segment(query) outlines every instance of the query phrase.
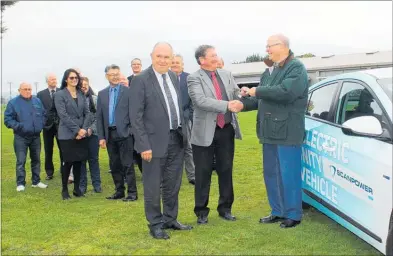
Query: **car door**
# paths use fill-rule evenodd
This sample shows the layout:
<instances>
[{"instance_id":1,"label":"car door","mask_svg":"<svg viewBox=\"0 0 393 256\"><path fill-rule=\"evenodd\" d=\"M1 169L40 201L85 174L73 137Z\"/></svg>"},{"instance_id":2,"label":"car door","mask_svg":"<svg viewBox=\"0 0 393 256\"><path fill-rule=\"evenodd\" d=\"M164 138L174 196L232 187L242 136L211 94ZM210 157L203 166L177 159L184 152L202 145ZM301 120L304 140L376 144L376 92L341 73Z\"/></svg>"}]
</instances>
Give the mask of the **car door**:
<instances>
[{"instance_id":1,"label":"car door","mask_svg":"<svg viewBox=\"0 0 393 256\"><path fill-rule=\"evenodd\" d=\"M341 83L340 81L333 81L311 88L309 95L309 102L305 120L306 133L302 149L302 173L303 201L313 206L332 218L331 213L339 205L338 194L338 190L334 183L324 177L323 160L328 159L331 161L337 161L336 158L340 159L341 155L341 151L335 151L333 156L333 152L326 150L331 147L328 143L332 141L335 142L337 148L341 148L346 147L346 144L337 146L338 140L334 138L333 122L334 120L334 110L333 108L338 90Z\"/></svg>"}]
</instances>

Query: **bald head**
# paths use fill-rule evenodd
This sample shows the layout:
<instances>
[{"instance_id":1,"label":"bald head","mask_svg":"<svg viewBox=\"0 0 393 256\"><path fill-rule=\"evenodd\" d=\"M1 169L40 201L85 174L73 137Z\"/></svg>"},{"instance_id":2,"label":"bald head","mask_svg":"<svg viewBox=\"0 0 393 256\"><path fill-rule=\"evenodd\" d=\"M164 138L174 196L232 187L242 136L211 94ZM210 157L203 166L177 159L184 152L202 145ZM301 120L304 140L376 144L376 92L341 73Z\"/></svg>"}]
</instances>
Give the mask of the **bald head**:
<instances>
[{"instance_id":1,"label":"bald head","mask_svg":"<svg viewBox=\"0 0 393 256\"><path fill-rule=\"evenodd\" d=\"M56 88L57 84L57 79L55 74L54 73L50 73L46 75L46 81L48 85L49 89L53 89Z\"/></svg>"},{"instance_id":2,"label":"bald head","mask_svg":"<svg viewBox=\"0 0 393 256\"><path fill-rule=\"evenodd\" d=\"M273 36L269 37L270 40L270 38L280 42L287 48L290 48L290 45L289 38L282 34L277 34L275 35L271 35Z\"/></svg>"},{"instance_id":3,"label":"bald head","mask_svg":"<svg viewBox=\"0 0 393 256\"><path fill-rule=\"evenodd\" d=\"M20 85L18 90L20 94L22 97L27 99L31 98L32 92L32 88L31 84L30 84L26 82L22 82Z\"/></svg>"},{"instance_id":4,"label":"bald head","mask_svg":"<svg viewBox=\"0 0 393 256\"><path fill-rule=\"evenodd\" d=\"M169 47L172 52L173 52L173 48L172 47L169 43L165 42L159 42L155 44L152 51L153 52L157 49L155 48L168 47Z\"/></svg>"},{"instance_id":5,"label":"bald head","mask_svg":"<svg viewBox=\"0 0 393 256\"><path fill-rule=\"evenodd\" d=\"M286 59L289 55L289 41L288 37L287 37L282 34L277 34L270 36L267 41L266 50L267 54L268 52L269 58L270 60L276 63L279 63Z\"/></svg>"},{"instance_id":6,"label":"bald head","mask_svg":"<svg viewBox=\"0 0 393 256\"><path fill-rule=\"evenodd\" d=\"M153 69L157 72L161 74L163 74L167 73L172 63L173 55L173 51L172 46L168 43L164 42L160 42L155 45L151 54L152 63Z\"/></svg>"}]
</instances>

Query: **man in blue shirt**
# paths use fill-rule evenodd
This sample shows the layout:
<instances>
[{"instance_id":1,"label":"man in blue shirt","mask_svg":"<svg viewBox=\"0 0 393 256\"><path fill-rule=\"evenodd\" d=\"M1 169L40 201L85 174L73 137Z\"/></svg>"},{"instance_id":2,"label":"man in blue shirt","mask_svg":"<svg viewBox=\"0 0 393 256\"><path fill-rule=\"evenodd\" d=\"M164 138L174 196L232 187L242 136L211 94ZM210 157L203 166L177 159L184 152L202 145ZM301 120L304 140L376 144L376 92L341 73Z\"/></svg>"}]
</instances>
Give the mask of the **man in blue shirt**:
<instances>
[{"instance_id":1,"label":"man in blue shirt","mask_svg":"<svg viewBox=\"0 0 393 256\"><path fill-rule=\"evenodd\" d=\"M123 201L134 201L138 199L135 175L135 170L133 164L133 148L134 142L131 133L130 108L129 106L130 98L130 92L129 88L119 84L120 74L120 68L116 65L110 65L105 69L106 75L110 85L98 93L96 119L97 117L97 130L99 142L101 148L107 148L112 176L115 186L115 193L107 198L113 200L124 198ZM124 176L126 177L127 185L127 197L125 198Z\"/></svg>"},{"instance_id":2,"label":"man in blue shirt","mask_svg":"<svg viewBox=\"0 0 393 256\"><path fill-rule=\"evenodd\" d=\"M14 148L16 156L16 171L17 191L24 191L26 183L25 178L26 174L25 170L25 166L27 154L29 148L31 160L32 182L32 187L47 188L47 185L40 182L40 159L41 145L40 134L46 121L46 114L41 101L36 97L32 95L32 86L27 83L21 83L19 90L20 95L14 98L8 102L4 115L4 122L6 127L14 130Z\"/></svg>"}]
</instances>

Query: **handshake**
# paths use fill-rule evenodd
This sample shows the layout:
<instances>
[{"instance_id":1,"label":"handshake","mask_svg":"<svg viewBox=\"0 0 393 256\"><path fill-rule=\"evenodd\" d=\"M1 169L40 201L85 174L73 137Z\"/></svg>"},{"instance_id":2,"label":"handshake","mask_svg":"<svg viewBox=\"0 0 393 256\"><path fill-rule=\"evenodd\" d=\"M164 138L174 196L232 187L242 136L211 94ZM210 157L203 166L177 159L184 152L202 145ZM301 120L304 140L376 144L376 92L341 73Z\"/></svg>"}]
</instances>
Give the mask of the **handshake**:
<instances>
[{"instance_id":1,"label":"handshake","mask_svg":"<svg viewBox=\"0 0 393 256\"><path fill-rule=\"evenodd\" d=\"M238 100L233 100L228 102L228 110L232 112L236 113L240 112L243 108L244 106L242 102Z\"/></svg>"}]
</instances>

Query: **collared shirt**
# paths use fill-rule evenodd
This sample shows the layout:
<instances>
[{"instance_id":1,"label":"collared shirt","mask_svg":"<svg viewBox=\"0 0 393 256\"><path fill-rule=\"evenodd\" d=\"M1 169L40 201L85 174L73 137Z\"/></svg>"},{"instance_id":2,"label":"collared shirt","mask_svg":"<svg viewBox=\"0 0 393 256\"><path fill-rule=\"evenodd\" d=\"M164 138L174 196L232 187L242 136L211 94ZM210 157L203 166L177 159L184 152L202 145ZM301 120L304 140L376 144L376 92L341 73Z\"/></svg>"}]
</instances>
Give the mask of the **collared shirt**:
<instances>
[{"instance_id":1,"label":"collared shirt","mask_svg":"<svg viewBox=\"0 0 393 256\"><path fill-rule=\"evenodd\" d=\"M115 86L110 86L109 89L109 126L116 126L115 113L116 102L117 102L120 87L117 85Z\"/></svg>"},{"instance_id":2,"label":"collared shirt","mask_svg":"<svg viewBox=\"0 0 393 256\"><path fill-rule=\"evenodd\" d=\"M170 90L171 94L173 100L175 105L178 123L179 128L181 126L181 122L179 110L178 97L177 93L173 84L167 71L166 76L166 81ZM156 76L158 81L163 95L165 100L168 112L168 117L172 116L171 115L170 108L167 96L166 95L164 87L162 74L158 73L153 67L153 70ZM171 120L171 118L169 118L170 128L171 129L173 128Z\"/></svg>"},{"instance_id":3,"label":"collared shirt","mask_svg":"<svg viewBox=\"0 0 393 256\"><path fill-rule=\"evenodd\" d=\"M213 72L216 74L217 81L218 81L221 92L223 102L224 101L229 101L228 95L227 95L225 87L221 78L216 69L216 71ZM232 121L232 113L229 111L227 111L224 116L225 122L226 125ZM205 70L203 69L211 80L213 84L212 76L211 73L212 71Z\"/></svg>"}]
</instances>

